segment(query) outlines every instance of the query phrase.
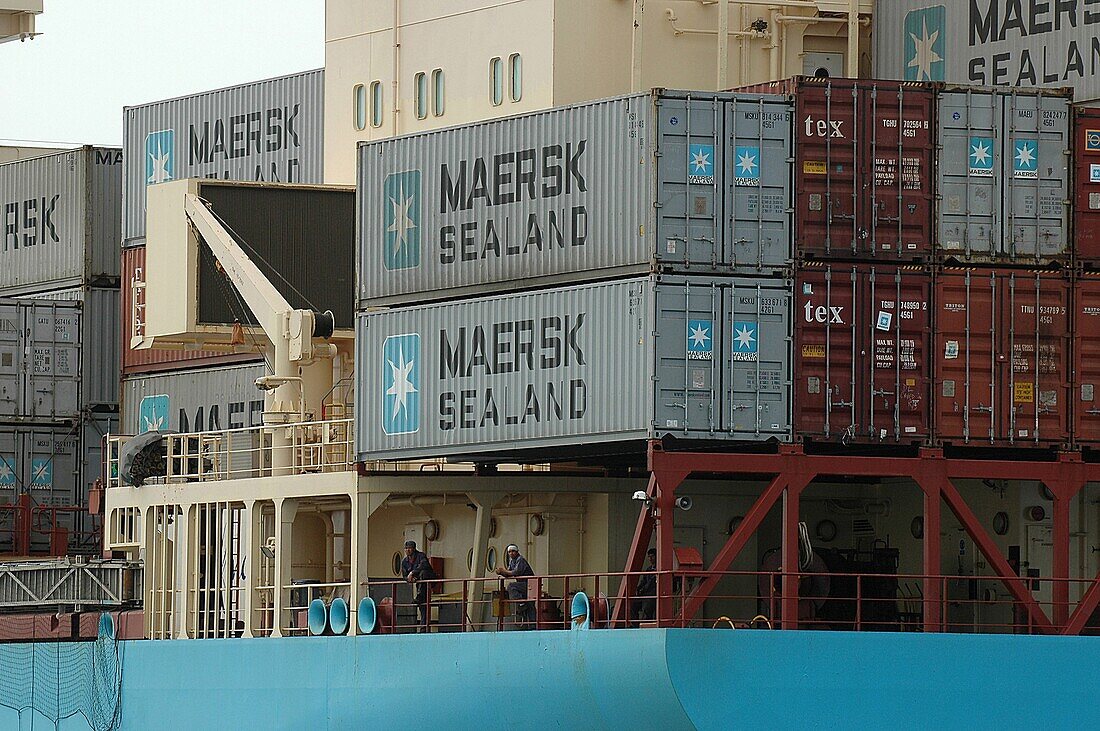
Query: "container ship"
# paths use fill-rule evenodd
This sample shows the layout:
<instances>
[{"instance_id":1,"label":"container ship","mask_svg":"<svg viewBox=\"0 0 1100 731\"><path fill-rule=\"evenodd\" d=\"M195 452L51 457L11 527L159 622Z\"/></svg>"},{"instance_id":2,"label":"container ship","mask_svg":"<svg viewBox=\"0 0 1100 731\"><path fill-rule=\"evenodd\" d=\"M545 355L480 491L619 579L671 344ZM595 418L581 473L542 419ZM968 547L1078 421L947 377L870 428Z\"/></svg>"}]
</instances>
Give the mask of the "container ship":
<instances>
[{"instance_id":1,"label":"container ship","mask_svg":"<svg viewBox=\"0 0 1100 731\"><path fill-rule=\"evenodd\" d=\"M1100 717L1087 679L1100 671L1094 637L1100 624L1100 409L1095 408L1100 304L1100 114L1086 56L1097 42L1083 6L1034 4L1028 18L996 0L954 5L921 0L770 2L453 2L445 9L399 0L391 4L326 4L326 68L123 108L123 148L0 149L4 247L0 290L0 728L323 728L403 721L457 728L719 728L834 723L848 727L1097 727ZM0 36L33 39L41 2L0 11Z\"/></svg>"}]
</instances>

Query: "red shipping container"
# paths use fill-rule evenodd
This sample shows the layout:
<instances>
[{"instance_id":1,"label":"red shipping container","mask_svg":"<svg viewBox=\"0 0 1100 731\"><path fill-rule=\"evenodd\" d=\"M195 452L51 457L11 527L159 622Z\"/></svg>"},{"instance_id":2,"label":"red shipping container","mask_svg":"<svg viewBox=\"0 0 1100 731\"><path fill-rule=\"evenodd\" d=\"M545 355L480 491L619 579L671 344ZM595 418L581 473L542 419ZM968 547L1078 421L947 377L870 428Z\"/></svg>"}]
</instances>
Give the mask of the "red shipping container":
<instances>
[{"instance_id":1,"label":"red shipping container","mask_svg":"<svg viewBox=\"0 0 1100 731\"><path fill-rule=\"evenodd\" d=\"M1075 283L1073 304L1074 358L1074 439L1078 445L1094 448L1100 444L1100 356L1100 274L1089 273L1080 275Z\"/></svg>"},{"instance_id":2,"label":"red shipping container","mask_svg":"<svg viewBox=\"0 0 1100 731\"><path fill-rule=\"evenodd\" d=\"M793 134L795 153L795 241L799 255L813 257L873 257L883 261L923 259L931 255L933 236L935 97L933 85L913 82L798 77L749 87L756 92L791 94L796 102Z\"/></svg>"},{"instance_id":3,"label":"red shipping container","mask_svg":"<svg viewBox=\"0 0 1100 731\"><path fill-rule=\"evenodd\" d=\"M812 263L802 266L796 276L795 347L795 431L806 441L900 445L922 444L931 437L931 412L929 395L931 368L929 357L931 275L923 267L882 264L851 265Z\"/></svg>"},{"instance_id":4,"label":"red shipping container","mask_svg":"<svg viewBox=\"0 0 1100 731\"><path fill-rule=\"evenodd\" d=\"M216 351L194 350L169 350L155 348L136 350L130 346L136 328L141 335L140 329L144 319L144 292L140 285L144 284L145 246L123 248L121 270L122 374L167 371L230 363L252 362L261 359L257 354L234 354Z\"/></svg>"},{"instance_id":5,"label":"red shipping container","mask_svg":"<svg viewBox=\"0 0 1100 731\"><path fill-rule=\"evenodd\" d=\"M1070 398L1071 338L1069 310L1070 283L1061 273L991 269L944 270L936 279L936 355L935 360L936 436L944 446L1057 447L1070 443Z\"/></svg>"},{"instance_id":6,"label":"red shipping container","mask_svg":"<svg viewBox=\"0 0 1100 731\"><path fill-rule=\"evenodd\" d=\"M1075 183L1075 207L1074 240L1078 261L1089 267L1100 267L1100 109L1088 108L1076 108L1075 113L1074 147Z\"/></svg>"}]
</instances>

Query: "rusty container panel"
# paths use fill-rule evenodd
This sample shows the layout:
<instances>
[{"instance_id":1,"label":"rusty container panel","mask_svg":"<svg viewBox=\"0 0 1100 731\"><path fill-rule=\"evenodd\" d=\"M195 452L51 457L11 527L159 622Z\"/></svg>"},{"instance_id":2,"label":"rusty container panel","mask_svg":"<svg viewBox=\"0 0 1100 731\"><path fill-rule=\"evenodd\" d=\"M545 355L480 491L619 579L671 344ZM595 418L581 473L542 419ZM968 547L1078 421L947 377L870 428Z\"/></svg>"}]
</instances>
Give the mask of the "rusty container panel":
<instances>
[{"instance_id":1,"label":"rusty container panel","mask_svg":"<svg viewBox=\"0 0 1100 731\"><path fill-rule=\"evenodd\" d=\"M952 446L1051 447L1069 443L1069 399L1070 350L1069 283L1060 273L999 270L995 269L945 270L938 278L936 288L936 434L940 442Z\"/></svg>"},{"instance_id":2,"label":"rusty container panel","mask_svg":"<svg viewBox=\"0 0 1100 731\"><path fill-rule=\"evenodd\" d=\"M1100 444L1100 402L1097 391L1100 384L1100 275L1091 273L1079 276L1074 287L1073 311L1075 388L1073 412L1074 438L1077 444L1094 448Z\"/></svg>"},{"instance_id":3,"label":"rusty container panel","mask_svg":"<svg viewBox=\"0 0 1100 731\"><path fill-rule=\"evenodd\" d=\"M1075 111L1074 146L1075 184L1075 216L1074 239L1078 261L1091 268L1100 267L1100 109L1078 107Z\"/></svg>"},{"instance_id":4,"label":"rusty container panel","mask_svg":"<svg viewBox=\"0 0 1100 731\"><path fill-rule=\"evenodd\" d=\"M928 393L931 365L929 357L931 276L927 270L918 266L810 263L799 270L796 287L796 425L803 440L903 445L923 444L931 435L931 417Z\"/></svg>"},{"instance_id":5,"label":"rusty container panel","mask_svg":"<svg viewBox=\"0 0 1100 731\"><path fill-rule=\"evenodd\" d=\"M202 350L170 350L153 348L136 350L131 346L132 338L143 335L145 316L144 308L145 260L146 249L144 245L123 248L122 252L121 325L122 374L129 374L179 370L220 364L256 361L262 356L251 353L231 353Z\"/></svg>"},{"instance_id":6,"label":"rusty container panel","mask_svg":"<svg viewBox=\"0 0 1100 731\"><path fill-rule=\"evenodd\" d=\"M791 94L795 101L793 138L795 151L795 235L799 254L808 257L875 257L883 261L924 259L931 253L933 220L933 174L935 119L935 97L932 85L887 81L799 77L750 87L754 91Z\"/></svg>"}]
</instances>

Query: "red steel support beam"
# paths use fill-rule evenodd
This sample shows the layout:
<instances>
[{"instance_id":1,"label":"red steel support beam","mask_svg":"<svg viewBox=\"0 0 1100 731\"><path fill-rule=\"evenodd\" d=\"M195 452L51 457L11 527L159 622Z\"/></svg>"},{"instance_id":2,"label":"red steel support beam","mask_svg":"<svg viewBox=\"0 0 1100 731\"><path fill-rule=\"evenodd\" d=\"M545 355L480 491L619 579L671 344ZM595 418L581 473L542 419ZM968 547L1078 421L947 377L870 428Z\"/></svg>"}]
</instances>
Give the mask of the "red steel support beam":
<instances>
[{"instance_id":1,"label":"red steel support beam","mask_svg":"<svg viewBox=\"0 0 1100 731\"><path fill-rule=\"evenodd\" d=\"M1090 618L1100 604L1100 574L1098 574L1089 588L1084 595L1063 629L1061 634L1070 635L1079 635Z\"/></svg>"},{"instance_id":2,"label":"red steel support beam","mask_svg":"<svg viewBox=\"0 0 1100 731\"><path fill-rule=\"evenodd\" d=\"M943 478L938 480L944 499L963 525L964 528L984 555L1013 596L1026 608L1032 619L1033 623L1043 631L1049 633L1054 631L1052 624L1029 590L1015 573L994 542L949 479Z\"/></svg>"},{"instance_id":3,"label":"red steel support beam","mask_svg":"<svg viewBox=\"0 0 1100 731\"><path fill-rule=\"evenodd\" d=\"M673 581L672 572L675 568L674 541L675 491L692 472L691 456L678 453L668 453L656 448L650 448L649 458L656 510L655 515L658 580L657 589L656 616L659 626L670 626L673 618Z\"/></svg>"},{"instance_id":4,"label":"red steel support beam","mask_svg":"<svg viewBox=\"0 0 1100 731\"><path fill-rule=\"evenodd\" d=\"M630 549L626 561L624 571L628 574L641 570L644 557L652 537L654 525L653 512L649 503L642 503ZM611 619L611 626L615 627L629 621L628 604L629 583L637 579L628 575L621 579ZM656 492L656 477L651 475L647 491L647 497L649 501L654 500Z\"/></svg>"},{"instance_id":5,"label":"red steel support beam","mask_svg":"<svg viewBox=\"0 0 1100 731\"><path fill-rule=\"evenodd\" d=\"M798 629L799 546L798 524L799 520L799 507L801 488L789 485L783 492L783 521L781 550L783 575L782 580L781 612L783 629Z\"/></svg>"},{"instance_id":6,"label":"red steel support beam","mask_svg":"<svg viewBox=\"0 0 1100 731\"><path fill-rule=\"evenodd\" d=\"M941 554L941 505L942 497L939 479L928 480L918 478L918 483L923 492L924 516L922 544L923 544L923 572L925 576L923 580L923 619L925 632L942 632L942 582L939 577L942 571Z\"/></svg>"}]
</instances>

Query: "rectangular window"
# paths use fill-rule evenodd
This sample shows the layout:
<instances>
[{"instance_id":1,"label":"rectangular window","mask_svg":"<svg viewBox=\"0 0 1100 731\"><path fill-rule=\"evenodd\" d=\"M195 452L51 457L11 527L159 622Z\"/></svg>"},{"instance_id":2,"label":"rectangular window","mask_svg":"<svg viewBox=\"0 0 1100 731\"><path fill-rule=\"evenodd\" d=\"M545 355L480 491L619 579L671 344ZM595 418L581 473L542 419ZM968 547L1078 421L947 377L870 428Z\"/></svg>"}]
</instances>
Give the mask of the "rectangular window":
<instances>
[{"instance_id":1,"label":"rectangular window","mask_svg":"<svg viewBox=\"0 0 1100 731\"><path fill-rule=\"evenodd\" d=\"M445 110L445 80L444 73L441 69L437 68L432 73L433 114L438 117L443 115Z\"/></svg>"},{"instance_id":2,"label":"rectangular window","mask_svg":"<svg viewBox=\"0 0 1100 731\"><path fill-rule=\"evenodd\" d=\"M509 61L511 76L511 101L516 102L520 101L522 97L522 59L519 53L510 55Z\"/></svg>"},{"instance_id":3,"label":"rectangular window","mask_svg":"<svg viewBox=\"0 0 1100 731\"><path fill-rule=\"evenodd\" d=\"M491 59L489 66L489 91L490 101L493 106L498 106L503 102L504 92L504 65L501 57L495 57Z\"/></svg>"},{"instance_id":4,"label":"rectangular window","mask_svg":"<svg viewBox=\"0 0 1100 731\"><path fill-rule=\"evenodd\" d=\"M363 84L354 85L353 91L354 119L355 129L360 131L366 128L367 108L366 90Z\"/></svg>"},{"instance_id":5,"label":"rectangular window","mask_svg":"<svg viewBox=\"0 0 1100 731\"><path fill-rule=\"evenodd\" d=\"M383 120L383 90L381 81L376 80L370 84L371 110L371 125L374 127L380 127Z\"/></svg>"},{"instance_id":6,"label":"rectangular window","mask_svg":"<svg viewBox=\"0 0 1100 731\"><path fill-rule=\"evenodd\" d=\"M415 103L415 114L418 119L426 119L428 112L428 80L425 73L421 72L414 75Z\"/></svg>"}]
</instances>

